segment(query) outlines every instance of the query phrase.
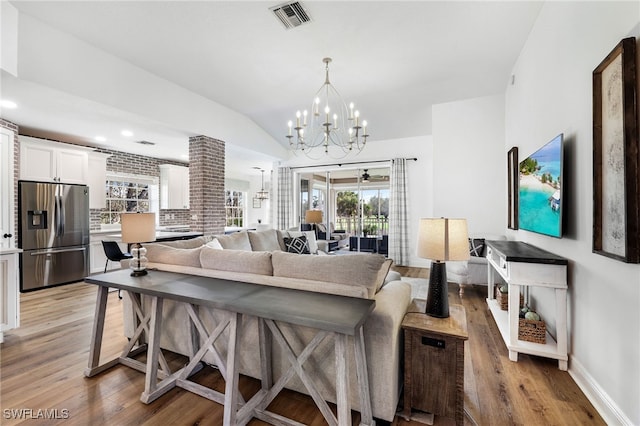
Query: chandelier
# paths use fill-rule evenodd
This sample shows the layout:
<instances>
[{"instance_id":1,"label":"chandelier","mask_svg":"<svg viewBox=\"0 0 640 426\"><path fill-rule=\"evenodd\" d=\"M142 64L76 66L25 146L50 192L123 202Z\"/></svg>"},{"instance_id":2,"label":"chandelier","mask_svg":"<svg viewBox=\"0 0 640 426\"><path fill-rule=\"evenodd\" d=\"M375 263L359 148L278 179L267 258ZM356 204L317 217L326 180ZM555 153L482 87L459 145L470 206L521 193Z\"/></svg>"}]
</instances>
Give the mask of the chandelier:
<instances>
[{"instance_id":1,"label":"chandelier","mask_svg":"<svg viewBox=\"0 0 640 426\"><path fill-rule=\"evenodd\" d=\"M262 177L262 181L261 190L256 192L255 199L265 200L269 199L269 192L264 190L264 170L261 169Z\"/></svg>"},{"instance_id":2,"label":"chandelier","mask_svg":"<svg viewBox=\"0 0 640 426\"><path fill-rule=\"evenodd\" d=\"M324 58L326 73L325 81L316 94L312 103L310 110L296 111L295 127L293 121L288 121L288 139L291 150L295 153L300 151L309 157L321 149L325 154L335 158L343 157L353 151L359 153L364 147L368 137L366 120L361 120L359 111L354 109L353 101L347 106L329 79L329 63L333 60L330 58Z\"/></svg>"}]
</instances>

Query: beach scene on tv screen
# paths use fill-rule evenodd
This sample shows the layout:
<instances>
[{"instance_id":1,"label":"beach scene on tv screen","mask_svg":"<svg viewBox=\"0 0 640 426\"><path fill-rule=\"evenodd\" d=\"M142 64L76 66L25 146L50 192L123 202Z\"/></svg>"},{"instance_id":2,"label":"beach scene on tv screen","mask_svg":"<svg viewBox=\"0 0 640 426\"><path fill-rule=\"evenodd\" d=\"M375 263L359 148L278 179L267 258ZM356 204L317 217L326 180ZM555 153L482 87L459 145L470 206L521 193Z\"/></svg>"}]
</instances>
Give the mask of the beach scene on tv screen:
<instances>
[{"instance_id":1,"label":"beach scene on tv screen","mask_svg":"<svg viewBox=\"0 0 640 426\"><path fill-rule=\"evenodd\" d=\"M521 229L557 237L561 237L561 199L562 135L559 135L529 157L519 163L519 224Z\"/></svg>"}]
</instances>

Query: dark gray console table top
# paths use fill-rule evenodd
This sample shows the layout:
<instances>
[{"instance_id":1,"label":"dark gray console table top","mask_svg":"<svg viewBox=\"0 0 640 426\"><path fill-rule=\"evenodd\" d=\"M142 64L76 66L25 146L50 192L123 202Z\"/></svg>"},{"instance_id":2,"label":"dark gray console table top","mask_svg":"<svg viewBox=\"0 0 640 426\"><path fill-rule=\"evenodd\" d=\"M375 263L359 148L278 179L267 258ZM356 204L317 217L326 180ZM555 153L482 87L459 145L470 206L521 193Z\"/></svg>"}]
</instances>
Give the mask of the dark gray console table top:
<instances>
[{"instance_id":1,"label":"dark gray console table top","mask_svg":"<svg viewBox=\"0 0 640 426\"><path fill-rule=\"evenodd\" d=\"M567 259L526 243L519 241L506 241L502 240L496 241L487 239L486 244L504 257L506 261L512 262L533 263L563 265L568 265Z\"/></svg>"},{"instance_id":2,"label":"dark gray console table top","mask_svg":"<svg viewBox=\"0 0 640 426\"><path fill-rule=\"evenodd\" d=\"M364 323L376 305L374 300L320 293L206 277L162 271L149 270L148 276L136 277L130 276L130 270L123 269L85 278L85 282L155 296L224 310L323 330L337 332L353 336Z\"/></svg>"},{"instance_id":3,"label":"dark gray console table top","mask_svg":"<svg viewBox=\"0 0 640 426\"><path fill-rule=\"evenodd\" d=\"M351 402L349 396L348 345L353 347L360 400L361 426L375 426L372 414L363 327L365 321L375 306L375 300L363 299L268 286L221 279L153 270L143 277L132 277L129 270L118 270L85 278L85 282L98 285L98 294L86 377L91 377L117 364L123 364L145 373L145 389L140 398L143 403L150 403L175 387L179 387L224 405L223 426L245 424L255 417L273 424L294 426L300 423L271 412L267 408L293 375L297 374L329 425L351 425ZM100 355L109 287L125 290L131 300L137 319L137 327L123 351L121 356L100 365ZM160 348L163 318L163 304L165 299L183 303L191 321L192 342L203 341L202 346L190 348L189 364L171 373ZM237 349L242 333L242 315L257 317L259 338L255 350L260 352L261 389L248 400L244 400L238 389L239 371L239 357ZM333 412L318 390L315 377L303 368L303 364L327 336L333 336L335 344L336 395L337 417ZM221 393L189 379L201 366L203 357L207 352L212 354L225 381L225 392ZM298 354L292 349L300 339L295 336L286 337L279 325L280 322L308 327L316 330L315 335ZM291 366L275 383L271 367L271 342L278 344ZM218 322L213 331L204 326L198 310L200 306L228 311L229 317ZM218 340L227 347L226 361L214 344ZM146 365L132 357L145 349L147 353ZM141 295L150 297L150 308L142 303ZM141 337L144 333L148 334L148 345Z\"/></svg>"}]
</instances>

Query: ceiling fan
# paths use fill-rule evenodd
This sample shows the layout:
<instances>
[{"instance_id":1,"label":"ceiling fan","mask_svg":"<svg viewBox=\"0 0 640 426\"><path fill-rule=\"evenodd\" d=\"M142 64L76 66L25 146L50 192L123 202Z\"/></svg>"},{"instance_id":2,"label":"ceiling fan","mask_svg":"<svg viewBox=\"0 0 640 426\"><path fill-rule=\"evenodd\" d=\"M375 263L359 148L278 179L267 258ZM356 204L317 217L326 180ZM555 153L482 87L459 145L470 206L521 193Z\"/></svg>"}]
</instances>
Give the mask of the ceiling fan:
<instances>
[{"instance_id":1,"label":"ceiling fan","mask_svg":"<svg viewBox=\"0 0 640 426\"><path fill-rule=\"evenodd\" d=\"M379 182L388 180L388 176L381 174L374 175L370 175L368 172L369 169L363 169L363 173L361 176L361 182L365 183L372 182Z\"/></svg>"}]
</instances>

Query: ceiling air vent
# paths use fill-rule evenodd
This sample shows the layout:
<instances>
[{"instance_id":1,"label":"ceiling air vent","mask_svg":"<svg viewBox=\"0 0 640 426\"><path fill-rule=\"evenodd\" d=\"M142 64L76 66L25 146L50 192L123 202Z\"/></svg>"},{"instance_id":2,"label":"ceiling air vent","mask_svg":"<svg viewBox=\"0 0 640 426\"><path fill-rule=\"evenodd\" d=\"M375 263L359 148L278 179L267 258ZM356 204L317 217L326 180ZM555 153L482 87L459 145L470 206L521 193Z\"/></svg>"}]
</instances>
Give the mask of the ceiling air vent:
<instances>
[{"instance_id":1,"label":"ceiling air vent","mask_svg":"<svg viewBox=\"0 0 640 426\"><path fill-rule=\"evenodd\" d=\"M155 143L153 142L148 141L144 140L140 140L140 141L135 142L142 145L155 145Z\"/></svg>"},{"instance_id":2,"label":"ceiling air vent","mask_svg":"<svg viewBox=\"0 0 640 426\"><path fill-rule=\"evenodd\" d=\"M299 2L292 2L283 4L270 8L286 29L290 29L311 21L311 19L306 12L303 7Z\"/></svg>"}]
</instances>

